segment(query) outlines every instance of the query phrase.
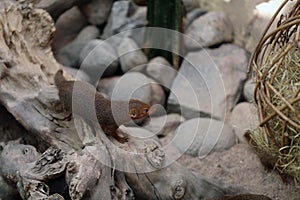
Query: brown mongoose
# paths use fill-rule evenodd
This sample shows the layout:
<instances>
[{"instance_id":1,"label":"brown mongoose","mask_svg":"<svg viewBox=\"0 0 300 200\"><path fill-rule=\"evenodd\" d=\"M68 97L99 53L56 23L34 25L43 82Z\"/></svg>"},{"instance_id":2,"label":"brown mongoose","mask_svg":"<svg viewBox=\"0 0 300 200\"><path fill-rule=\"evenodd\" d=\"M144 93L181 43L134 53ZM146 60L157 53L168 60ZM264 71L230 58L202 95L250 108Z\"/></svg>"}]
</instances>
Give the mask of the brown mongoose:
<instances>
[{"instance_id":1,"label":"brown mongoose","mask_svg":"<svg viewBox=\"0 0 300 200\"><path fill-rule=\"evenodd\" d=\"M103 131L107 134L111 136L121 143L127 142L128 138L126 137L120 137L116 132L120 125L124 124L133 120L140 119L149 116L150 112L153 112L153 109L150 110L150 105L141 101L134 99L130 99L128 103L128 101L112 101L106 98L96 91L95 87L88 83L81 81L68 81L64 78L62 70L58 70L54 77L55 84L58 88L60 101L62 102L65 110L72 112L79 115L85 119L92 121L96 121L94 120L97 119ZM96 113L96 117L93 117L92 113ZM72 91L75 87L76 92ZM92 105L94 102L94 106Z\"/></svg>"}]
</instances>

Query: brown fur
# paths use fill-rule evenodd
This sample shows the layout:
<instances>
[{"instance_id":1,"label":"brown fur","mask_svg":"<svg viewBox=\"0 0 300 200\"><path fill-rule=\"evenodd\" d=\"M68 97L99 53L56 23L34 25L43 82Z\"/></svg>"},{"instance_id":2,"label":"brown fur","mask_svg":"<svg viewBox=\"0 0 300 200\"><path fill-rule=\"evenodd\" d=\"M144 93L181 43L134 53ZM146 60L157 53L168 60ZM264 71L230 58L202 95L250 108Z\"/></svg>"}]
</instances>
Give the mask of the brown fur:
<instances>
[{"instance_id":1,"label":"brown fur","mask_svg":"<svg viewBox=\"0 0 300 200\"><path fill-rule=\"evenodd\" d=\"M79 81L68 81L63 77L62 70L60 70L54 75L55 84L58 88L59 94L60 99L64 106L65 110L76 113L77 114L88 120L93 121L97 120L105 133L111 136L121 143L127 142L127 137L119 137L116 132L119 126L132 120L140 119L149 115L150 105L135 99L130 99L129 103L125 101L112 101L104 97L91 85L85 82ZM94 112L95 112L96 117L92 117ZM91 106L94 102L95 107ZM76 92L74 93L73 89L76 89Z\"/></svg>"}]
</instances>

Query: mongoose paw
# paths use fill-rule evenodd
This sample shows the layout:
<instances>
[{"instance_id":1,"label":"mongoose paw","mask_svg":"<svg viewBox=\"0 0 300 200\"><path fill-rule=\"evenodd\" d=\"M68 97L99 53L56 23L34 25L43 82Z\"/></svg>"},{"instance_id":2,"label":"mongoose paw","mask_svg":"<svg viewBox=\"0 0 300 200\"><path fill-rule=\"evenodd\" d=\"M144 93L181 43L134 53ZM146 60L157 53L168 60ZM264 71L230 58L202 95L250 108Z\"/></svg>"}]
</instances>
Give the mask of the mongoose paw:
<instances>
[{"instance_id":1,"label":"mongoose paw","mask_svg":"<svg viewBox=\"0 0 300 200\"><path fill-rule=\"evenodd\" d=\"M123 143L128 142L129 138L127 137L118 137L117 141L118 139L118 142Z\"/></svg>"}]
</instances>

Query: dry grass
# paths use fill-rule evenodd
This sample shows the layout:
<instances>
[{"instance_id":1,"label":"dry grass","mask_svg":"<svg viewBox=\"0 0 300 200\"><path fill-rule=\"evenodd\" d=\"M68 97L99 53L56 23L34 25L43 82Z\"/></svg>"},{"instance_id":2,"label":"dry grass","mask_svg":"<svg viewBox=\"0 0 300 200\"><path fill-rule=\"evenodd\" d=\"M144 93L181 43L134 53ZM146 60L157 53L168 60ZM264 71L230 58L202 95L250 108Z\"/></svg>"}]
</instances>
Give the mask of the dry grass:
<instances>
[{"instance_id":1,"label":"dry grass","mask_svg":"<svg viewBox=\"0 0 300 200\"><path fill-rule=\"evenodd\" d=\"M294 6L289 13L281 17L277 24L277 28L268 34L265 33L253 55L251 62L255 81L256 81L255 98L258 108L261 128L252 131L251 137L258 151L262 154L269 155L276 160L273 167L282 174L290 176L294 178L296 182L300 183L300 48L299 50L300 42L299 38L300 34L300 2L299 0L294 3ZM286 0L281 8L290 0ZM269 22L274 23L275 17Z\"/></svg>"}]
</instances>

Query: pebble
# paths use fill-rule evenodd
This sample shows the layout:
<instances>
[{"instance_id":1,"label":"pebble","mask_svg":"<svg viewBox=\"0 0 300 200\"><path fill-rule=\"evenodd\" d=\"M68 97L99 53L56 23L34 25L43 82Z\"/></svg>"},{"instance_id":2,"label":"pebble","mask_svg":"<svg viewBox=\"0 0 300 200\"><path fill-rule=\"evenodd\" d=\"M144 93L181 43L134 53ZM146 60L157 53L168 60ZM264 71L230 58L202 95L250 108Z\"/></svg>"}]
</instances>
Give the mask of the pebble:
<instances>
[{"instance_id":1,"label":"pebble","mask_svg":"<svg viewBox=\"0 0 300 200\"><path fill-rule=\"evenodd\" d=\"M183 122L177 129L175 135L172 142L173 142L174 146L178 148L181 153L187 154L193 156L197 156L202 157L216 151L222 151L228 149L233 146L236 142L236 137L232 128L228 125L223 122L212 119L206 118L196 118Z\"/></svg>"}]
</instances>

